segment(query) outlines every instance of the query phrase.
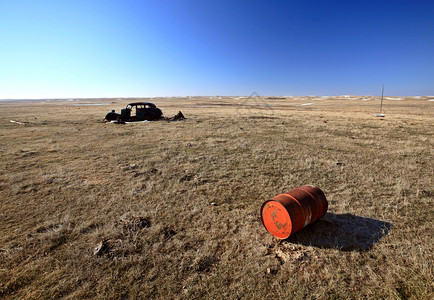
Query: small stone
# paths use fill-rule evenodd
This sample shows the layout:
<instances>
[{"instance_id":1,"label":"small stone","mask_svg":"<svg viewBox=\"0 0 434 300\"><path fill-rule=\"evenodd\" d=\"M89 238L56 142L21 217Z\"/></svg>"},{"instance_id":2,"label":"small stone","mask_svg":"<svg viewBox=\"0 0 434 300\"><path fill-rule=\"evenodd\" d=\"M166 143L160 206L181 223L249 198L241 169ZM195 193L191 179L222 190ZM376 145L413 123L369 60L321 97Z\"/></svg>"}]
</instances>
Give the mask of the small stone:
<instances>
[{"instance_id":1,"label":"small stone","mask_svg":"<svg viewBox=\"0 0 434 300\"><path fill-rule=\"evenodd\" d=\"M98 243L94 249L94 250L93 254L97 256L100 256L101 255L103 251L104 245L103 241L99 242L101 243Z\"/></svg>"},{"instance_id":2,"label":"small stone","mask_svg":"<svg viewBox=\"0 0 434 300\"><path fill-rule=\"evenodd\" d=\"M110 239L105 239L98 243L94 249L94 250L93 254L96 256L100 256L110 251L110 247L109 243L112 242Z\"/></svg>"}]
</instances>

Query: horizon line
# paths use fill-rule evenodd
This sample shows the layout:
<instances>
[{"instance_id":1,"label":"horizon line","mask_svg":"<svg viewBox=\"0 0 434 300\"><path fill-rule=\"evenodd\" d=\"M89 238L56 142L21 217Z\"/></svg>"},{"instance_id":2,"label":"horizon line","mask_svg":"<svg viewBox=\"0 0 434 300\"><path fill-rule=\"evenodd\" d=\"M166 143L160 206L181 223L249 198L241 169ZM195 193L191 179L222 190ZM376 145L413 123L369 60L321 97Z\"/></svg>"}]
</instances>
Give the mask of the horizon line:
<instances>
[{"instance_id":1,"label":"horizon line","mask_svg":"<svg viewBox=\"0 0 434 300\"><path fill-rule=\"evenodd\" d=\"M283 98L306 97L381 97L381 95L371 95L367 94L363 95L348 94L340 95L304 95L300 96L294 95L260 95L258 94L254 96L250 95L199 95L177 96L136 96L114 97L63 97L41 98L0 98L0 101L6 101L13 100L18 101L35 100L75 100L98 99L126 99L133 98L137 99L150 98L198 98L202 97L215 98L227 97L231 98L238 97L250 98L257 97L276 97ZM391 95L387 95L384 97L434 97L434 95L415 95L409 96Z\"/></svg>"}]
</instances>

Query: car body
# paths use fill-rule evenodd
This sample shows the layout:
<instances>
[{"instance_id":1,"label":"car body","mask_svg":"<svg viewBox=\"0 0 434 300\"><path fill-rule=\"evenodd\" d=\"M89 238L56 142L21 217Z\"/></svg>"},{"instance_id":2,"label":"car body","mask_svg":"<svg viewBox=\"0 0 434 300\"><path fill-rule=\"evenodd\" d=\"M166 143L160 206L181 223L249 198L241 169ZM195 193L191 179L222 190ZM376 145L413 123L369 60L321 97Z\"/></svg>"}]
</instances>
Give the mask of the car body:
<instances>
[{"instance_id":1,"label":"car body","mask_svg":"<svg viewBox=\"0 0 434 300\"><path fill-rule=\"evenodd\" d=\"M134 102L136 103L131 103L126 106L126 108L121 110L121 114L117 113L113 110L105 116L105 120L109 121L126 122L142 121L149 120L147 121L159 120L163 114L161 110L157 108L155 104L148 102Z\"/></svg>"}]
</instances>

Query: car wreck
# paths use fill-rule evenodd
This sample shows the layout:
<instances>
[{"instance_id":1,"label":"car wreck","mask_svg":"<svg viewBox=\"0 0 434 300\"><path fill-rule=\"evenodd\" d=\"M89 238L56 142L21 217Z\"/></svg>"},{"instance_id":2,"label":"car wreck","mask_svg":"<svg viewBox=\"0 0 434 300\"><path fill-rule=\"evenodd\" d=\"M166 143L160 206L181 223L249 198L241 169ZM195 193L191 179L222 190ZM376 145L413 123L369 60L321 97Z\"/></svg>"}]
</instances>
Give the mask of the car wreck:
<instances>
[{"instance_id":1,"label":"car wreck","mask_svg":"<svg viewBox=\"0 0 434 300\"><path fill-rule=\"evenodd\" d=\"M169 121L184 120L185 118L181 111L172 118L163 117L161 109L157 108L155 104L148 102L135 102L127 105L125 109L122 109L120 115L113 110L105 115L104 121L111 122L120 123L142 121L149 121L164 120Z\"/></svg>"},{"instance_id":2,"label":"car wreck","mask_svg":"<svg viewBox=\"0 0 434 300\"><path fill-rule=\"evenodd\" d=\"M131 103L127 105L125 109L121 109L121 114L117 114L114 109L105 116L105 120L109 122L113 121L120 122L125 122L146 121L144 120L150 121L159 120L163 114L161 110L157 108L155 104L148 102L134 102L136 103Z\"/></svg>"}]
</instances>

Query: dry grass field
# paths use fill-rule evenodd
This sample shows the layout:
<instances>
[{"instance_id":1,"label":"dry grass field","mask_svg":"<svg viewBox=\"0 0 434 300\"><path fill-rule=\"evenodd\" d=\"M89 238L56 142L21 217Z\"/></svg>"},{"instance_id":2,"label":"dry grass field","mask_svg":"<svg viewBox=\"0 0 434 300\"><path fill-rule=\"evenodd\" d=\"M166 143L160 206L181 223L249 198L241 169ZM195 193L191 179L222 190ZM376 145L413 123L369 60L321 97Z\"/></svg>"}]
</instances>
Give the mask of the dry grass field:
<instances>
[{"instance_id":1,"label":"dry grass field","mask_svg":"<svg viewBox=\"0 0 434 300\"><path fill-rule=\"evenodd\" d=\"M102 299L185 299L189 298L236 299L430 299L434 299L433 252L434 104L428 97L395 99L386 98L384 104L385 119L372 116L379 111L379 97L289 97L285 99L213 97L175 98L156 98L151 100L169 117L181 110L188 119L183 121L164 121L124 124L103 123L102 118L111 109L118 111L128 103L141 99L88 99L65 101L0 102L0 298L11 299L97 298ZM259 210L263 201L304 184L318 185L329 200L329 211L323 219L282 241L269 234L261 224ZM102 105L77 105L98 103Z\"/></svg>"}]
</instances>

